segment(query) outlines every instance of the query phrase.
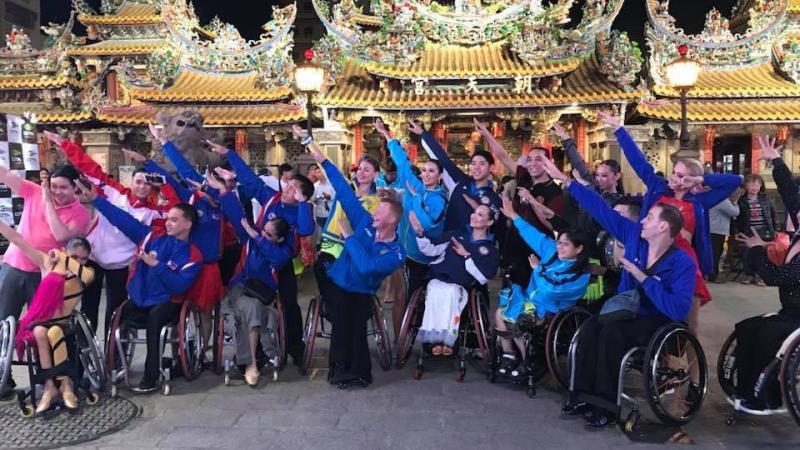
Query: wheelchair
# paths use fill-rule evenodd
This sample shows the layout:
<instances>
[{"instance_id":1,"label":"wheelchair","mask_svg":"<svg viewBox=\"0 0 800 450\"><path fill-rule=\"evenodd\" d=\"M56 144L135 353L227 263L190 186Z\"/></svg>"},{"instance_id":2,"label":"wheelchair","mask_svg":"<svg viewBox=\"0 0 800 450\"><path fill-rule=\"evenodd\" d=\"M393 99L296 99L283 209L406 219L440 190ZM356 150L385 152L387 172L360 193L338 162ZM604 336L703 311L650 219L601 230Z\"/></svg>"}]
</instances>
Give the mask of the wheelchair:
<instances>
[{"instance_id":1,"label":"wheelchair","mask_svg":"<svg viewBox=\"0 0 800 450\"><path fill-rule=\"evenodd\" d=\"M612 403L601 397L575 391L576 370L575 363L577 344L586 325L580 328L571 341L568 354L569 362L569 389L564 398L564 406L582 401L613 411L617 410L617 421L626 433L630 433L638 427L641 416L639 405L632 395L625 392L625 378L628 373L634 371L640 372L643 378L643 387L648 404L658 419L667 425L682 425L691 421L701 407L706 393L708 380L707 365L704 352L695 334L684 323L668 323L657 329L651 337L647 346L635 346L626 352L620 364L616 402ZM622 418L626 407L631 408L623 422Z\"/></svg>"},{"instance_id":2,"label":"wheelchair","mask_svg":"<svg viewBox=\"0 0 800 450\"><path fill-rule=\"evenodd\" d=\"M514 382L520 383L527 382L527 395L531 398L536 397L536 384L540 381L549 373L556 382L564 389L568 389L568 353L571 341L584 321L593 316L590 312L582 307L576 306L561 311L529 324L521 325L517 331L501 332L495 329L495 336L491 348L491 362L488 378L491 383L495 383L498 376L503 352L500 342L500 337L522 337L526 351L521 360L526 366L525 376Z\"/></svg>"},{"instance_id":3,"label":"wheelchair","mask_svg":"<svg viewBox=\"0 0 800 450\"><path fill-rule=\"evenodd\" d=\"M33 417L37 398L37 385L43 385L47 379L59 376L68 376L72 382L76 396L90 406L100 401L100 394L104 389L108 378L103 361L102 347L96 339L88 320L80 311L76 310L67 316L36 324L34 326L60 326L64 332L63 340L66 346L67 354L66 360L48 369L41 368L38 362L36 346L25 343L22 360L13 361L15 328L15 320L11 315L0 324L0 380L4 385L8 380L12 365L27 366L30 384L29 389L17 391L17 400L21 414L25 417Z\"/></svg>"},{"instance_id":4,"label":"wheelchair","mask_svg":"<svg viewBox=\"0 0 800 450\"><path fill-rule=\"evenodd\" d=\"M718 358L717 373L720 385L726 395L726 400L735 409L726 419L726 425L732 425L736 422L738 413L762 416L781 414L790 414L799 426L800 424L800 329L797 329L785 339L772 361L762 373L777 378L783 404L776 408L762 409L751 409L742 404L742 400L737 397L737 381L736 358L735 354L737 343L737 338L735 330L724 342Z\"/></svg>"},{"instance_id":5,"label":"wheelchair","mask_svg":"<svg viewBox=\"0 0 800 450\"><path fill-rule=\"evenodd\" d=\"M326 330L326 323L328 319L325 302L321 301L321 297L313 297L309 304L303 330L303 341L305 345L302 365L300 369L301 374L307 375L311 367L315 343L317 338L330 339L332 333ZM368 337L373 337L375 342L377 359L382 370L386 371L390 370L392 359L386 320L383 314L382 304L377 296L373 296L373 313L368 326Z\"/></svg>"},{"instance_id":6,"label":"wheelchair","mask_svg":"<svg viewBox=\"0 0 800 450\"><path fill-rule=\"evenodd\" d=\"M169 395L171 391L171 372L172 360L178 359L184 376L190 382L202 372L202 365L204 349L199 312L195 305L189 301L184 301L176 321L163 327L160 332L159 353L159 370L161 377L162 395ZM146 324L123 318L122 312L127 300L115 310L110 323L106 345L106 356L111 385L111 396L116 397L118 393L118 385L123 379L128 388L132 387L130 379L130 371L134 355L135 345L146 344L148 340L139 337L139 330L146 330ZM165 347L169 343L171 347L171 358L164 358Z\"/></svg>"},{"instance_id":7,"label":"wheelchair","mask_svg":"<svg viewBox=\"0 0 800 450\"><path fill-rule=\"evenodd\" d=\"M456 344L457 351L453 353L457 360L457 367L456 382L463 382L466 374L466 363L467 357L471 350L477 350L480 356L479 363L480 370L485 373L489 370L490 358L490 322L488 312L488 301L483 287L473 287L469 292L469 299L462 312ZM397 340L398 344L396 368L401 370L411 357L413 348L424 314L427 286L422 286L414 292L404 314ZM424 373L424 360L427 355L424 349L420 349L415 370L412 375L415 380L421 379ZM442 356L436 358L447 359L451 356Z\"/></svg>"},{"instance_id":8,"label":"wheelchair","mask_svg":"<svg viewBox=\"0 0 800 450\"><path fill-rule=\"evenodd\" d=\"M223 374L223 384L227 386L231 385L234 379L243 379L243 373L237 367L235 359L236 351L236 342L234 334L237 326L232 314L222 312L219 304L215 310L214 337L214 363L216 372ZM276 293L275 298L271 306L271 314L275 314L276 326L272 336L278 347L278 365L271 370L272 381L277 381L279 372L287 363L287 351L286 328L284 310L280 296Z\"/></svg>"}]
</instances>

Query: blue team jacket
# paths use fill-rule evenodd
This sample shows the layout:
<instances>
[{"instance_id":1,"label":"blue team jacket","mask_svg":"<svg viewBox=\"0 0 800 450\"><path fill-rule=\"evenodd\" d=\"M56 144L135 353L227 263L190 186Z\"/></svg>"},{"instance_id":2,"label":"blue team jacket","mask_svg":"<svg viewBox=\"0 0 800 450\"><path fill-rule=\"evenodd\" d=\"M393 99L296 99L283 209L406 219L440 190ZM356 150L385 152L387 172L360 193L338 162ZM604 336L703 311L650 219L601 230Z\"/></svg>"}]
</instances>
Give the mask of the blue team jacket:
<instances>
[{"instance_id":1,"label":"blue team jacket","mask_svg":"<svg viewBox=\"0 0 800 450\"><path fill-rule=\"evenodd\" d=\"M294 232L299 236L309 236L314 233L316 225L313 212L313 205L306 201L295 205L289 205L272 198L279 193L266 185L238 155L235 151L228 151L227 159L237 176L242 192L246 197L257 199L265 210L263 214L265 219L280 217L287 221ZM263 226L263 219L256 224L259 228Z\"/></svg>"},{"instance_id":2,"label":"blue team jacket","mask_svg":"<svg viewBox=\"0 0 800 450\"><path fill-rule=\"evenodd\" d=\"M709 210L731 195L741 185L742 177L738 175L726 174L706 174L704 178L704 184L712 190L694 195L688 193L682 198L693 203L696 221L692 245L696 252L702 274L709 274L713 272L713 255L711 246L709 226ZM645 217L652 206L656 204L663 195L674 196L673 192L669 187L666 179L655 174L655 171L631 137L624 128L619 128L615 133L618 142L631 166L647 187L647 191L644 197L640 217Z\"/></svg>"},{"instance_id":3,"label":"blue team jacket","mask_svg":"<svg viewBox=\"0 0 800 450\"><path fill-rule=\"evenodd\" d=\"M433 189L427 189L421 179L416 176L412 170L412 164L399 141L393 138L388 144L390 155L397 167L398 179L396 184L399 189L404 191L403 198L404 213L398 228L398 234L409 258L419 263L428 264L434 259L420 253L416 240L416 234L408 219L408 214L413 210L425 230L427 236L435 238L441 235L444 230L444 216L447 205L447 196L445 190L440 186ZM417 194L413 196L408 190L409 184Z\"/></svg>"},{"instance_id":4,"label":"blue team jacket","mask_svg":"<svg viewBox=\"0 0 800 450\"><path fill-rule=\"evenodd\" d=\"M328 267L327 273L335 284L345 291L366 294L374 294L378 289L383 279L403 264L406 255L397 238L390 242L375 242L376 231L372 224L372 216L362 205L347 181L332 163L326 159L322 166L352 227L353 235L345 239L343 252L340 257Z\"/></svg>"},{"instance_id":5,"label":"blue team jacket","mask_svg":"<svg viewBox=\"0 0 800 450\"><path fill-rule=\"evenodd\" d=\"M219 206L213 206L205 196L183 185L168 172L152 160L148 160L145 165L145 170L152 173L158 173L164 176L167 181L174 189L181 202L188 203L194 206L198 214L198 221L192 233L192 242L203 254L204 263L216 263L221 257L222 212ZM195 177L189 177L180 172L181 162L173 160L174 164L183 178L195 180ZM175 148L169 141L164 147L166 152L170 147ZM183 161L190 170L194 171L184 159ZM178 154L177 150L172 151Z\"/></svg>"},{"instance_id":6,"label":"blue team jacket","mask_svg":"<svg viewBox=\"0 0 800 450\"><path fill-rule=\"evenodd\" d=\"M277 274L292 258L294 254L294 239L288 238L279 244L272 243L261 235L254 239L247 234L241 224L244 212L235 193L229 192L219 197L225 215L234 228L238 239L244 245L243 254L234 276L230 282L230 287L244 282L249 279L258 279L272 288L277 290Z\"/></svg>"},{"instance_id":7,"label":"blue team jacket","mask_svg":"<svg viewBox=\"0 0 800 450\"><path fill-rule=\"evenodd\" d=\"M494 205L499 211L502 207L502 201L499 195L494 190L494 185L490 180L486 187L477 188L473 180L458 168L452 161L433 136L427 132L421 134L422 144L428 148L442 165L444 169L456 184L450 195L445 218L444 231L461 230L468 222L473 209L462 196L466 194L480 203Z\"/></svg>"},{"instance_id":8,"label":"blue team jacket","mask_svg":"<svg viewBox=\"0 0 800 450\"><path fill-rule=\"evenodd\" d=\"M695 276L696 266L690 255L681 249L675 249L650 270L651 274L641 284L627 271L622 271L622 277L618 292L622 292L641 287L643 294L638 314L642 316L661 316L673 321L684 321L689 312L695 288ZM598 193L574 182L566 189L579 203L606 230L625 245L625 258L635 263L642 271L646 268L648 251L648 242L641 238L641 224L625 218L610 207Z\"/></svg>"},{"instance_id":9,"label":"blue team jacket","mask_svg":"<svg viewBox=\"0 0 800 450\"><path fill-rule=\"evenodd\" d=\"M188 242L154 231L148 226L141 223L124 211L116 207L103 198L97 197L91 204L133 242L146 252L156 252L159 265L152 267L137 259L127 285L127 291L134 304L140 307L150 307L171 300L176 300L190 288L199 274L202 266L202 255L196 247Z\"/></svg>"}]
</instances>

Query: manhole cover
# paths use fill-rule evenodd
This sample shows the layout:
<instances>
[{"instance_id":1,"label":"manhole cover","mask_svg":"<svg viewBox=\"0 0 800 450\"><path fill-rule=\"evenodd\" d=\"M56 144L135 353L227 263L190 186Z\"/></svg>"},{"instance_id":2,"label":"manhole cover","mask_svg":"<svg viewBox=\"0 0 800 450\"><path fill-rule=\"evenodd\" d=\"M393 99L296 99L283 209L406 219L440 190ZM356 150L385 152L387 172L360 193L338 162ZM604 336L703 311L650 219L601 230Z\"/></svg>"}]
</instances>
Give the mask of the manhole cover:
<instances>
[{"instance_id":1,"label":"manhole cover","mask_svg":"<svg viewBox=\"0 0 800 450\"><path fill-rule=\"evenodd\" d=\"M82 402L79 413L73 414L64 411L47 418L23 418L15 401L0 405L0 447L12 449L31 448L44 449L76 444L96 439L104 435L118 431L140 413L140 407L129 399L119 398L102 398L97 404L89 406Z\"/></svg>"}]
</instances>

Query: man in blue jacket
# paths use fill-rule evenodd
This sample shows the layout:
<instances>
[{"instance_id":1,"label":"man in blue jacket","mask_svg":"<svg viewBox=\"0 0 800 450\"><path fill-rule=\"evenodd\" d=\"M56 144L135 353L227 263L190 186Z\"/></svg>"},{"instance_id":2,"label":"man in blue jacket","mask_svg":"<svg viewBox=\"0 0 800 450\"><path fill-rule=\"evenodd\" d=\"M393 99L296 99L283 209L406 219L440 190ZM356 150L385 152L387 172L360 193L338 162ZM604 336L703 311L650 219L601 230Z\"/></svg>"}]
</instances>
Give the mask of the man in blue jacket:
<instances>
[{"instance_id":1,"label":"man in blue jacket","mask_svg":"<svg viewBox=\"0 0 800 450\"><path fill-rule=\"evenodd\" d=\"M342 234L345 238L343 251L339 258L324 267L315 266L320 282L319 288L333 326L330 349L330 380L342 389L355 386L366 387L372 382L370 357L367 339L367 323L373 312L373 297L384 278L402 265L405 259L405 252L399 242L396 230L403 212L401 204L394 190L386 190L372 216L363 206L345 178L321 151L318 145L295 124L292 131L311 152L315 160L321 165L333 187L352 228L341 221Z\"/></svg>"},{"instance_id":2,"label":"man in blue jacket","mask_svg":"<svg viewBox=\"0 0 800 450\"><path fill-rule=\"evenodd\" d=\"M79 181L82 191L81 200L89 203L132 241L138 244L138 260L131 273L127 287L130 300L123 308L122 318L146 324L147 350L144 375L138 387L132 390L137 393L145 393L157 390L159 373L159 340L161 328L175 321L179 314L184 293L192 286L201 270L203 257L199 250L190 243L191 232L198 220L197 212L192 206L184 203L178 204L169 210L164 229L155 229L140 222L102 197L98 197L93 187Z\"/></svg>"},{"instance_id":3,"label":"man in blue jacket","mask_svg":"<svg viewBox=\"0 0 800 450\"><path fill-rule=\"evenodd\" d=\"M266 185L250 167L235 151L231 151L224 146L208 141L215 152L226 157L234 171L242 189L242 193L249 198L257 199L262 206L261 213L255 224L257 230L262 229L267 221L275 217L281 217L290 225L293 242L302 237L313 235L316 224L314 218L313 205L306 200L313 198L314 186L309 179L299 174L293 176L280 193ZM302 326L301 310L297 302L297 282L292 263L282 267L278 275L278 291L284 306L284 313L286 325L287 351L296 365L301 366L303 357ZM295 245L295 257L299 249L299 245ZM225 172L217 170L221 175Z\"/></svg>"},{"instance_id":4,"label":"man in blue jacket","mask_svg":"<svg viewBox=\"0 0 800 450\"><path fill-rule=\"evenodd\" d=\"M615 422L619 367L625 353L634 346L646 345L653 333L666 323L685 320L691 307L695 284L696 265L686 252L674 246L674 241L683 226L682 216L676 208L670 205L654 205L640 223L625 218L613 210L598 193L568 179L550 162L547 169L553 178L562 180L569 193L607 231L625 245L625 255L622 259L623 268L622 279L618 292L637 290L640 298L639 309L634 319L609 321L602 323L594 318L583 328L576 353L576 372L575 393L589 395L594 407L584 402L578 402L567 406L563 412L564 417L586 415L589 429L602 428Z\"/></svg>"}]
</instances>

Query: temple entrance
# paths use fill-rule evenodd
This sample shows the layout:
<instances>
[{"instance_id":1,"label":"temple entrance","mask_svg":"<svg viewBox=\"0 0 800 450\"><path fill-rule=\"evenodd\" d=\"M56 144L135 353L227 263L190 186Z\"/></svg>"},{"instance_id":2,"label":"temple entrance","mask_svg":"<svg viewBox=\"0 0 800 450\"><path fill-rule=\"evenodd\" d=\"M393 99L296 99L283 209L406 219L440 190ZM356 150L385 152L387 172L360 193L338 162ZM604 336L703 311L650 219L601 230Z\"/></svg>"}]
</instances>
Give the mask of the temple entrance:
<instances>
[{"instance_id":1,"label":"temple entrance","mask_svg":"<svg viewBox=\"0 0 800 450\"><path fill-rule=\"evenodd\" d=\"M725 136L716 138L714 144L713 159L715 172L722 173L730 173L744 175L750 173L751 167L752 149L751 136L746 135L744 136Z\"/></svg>"}]
</instances>

